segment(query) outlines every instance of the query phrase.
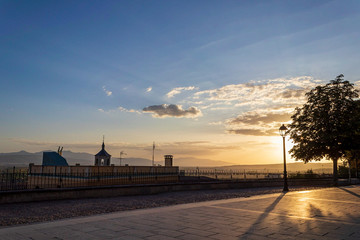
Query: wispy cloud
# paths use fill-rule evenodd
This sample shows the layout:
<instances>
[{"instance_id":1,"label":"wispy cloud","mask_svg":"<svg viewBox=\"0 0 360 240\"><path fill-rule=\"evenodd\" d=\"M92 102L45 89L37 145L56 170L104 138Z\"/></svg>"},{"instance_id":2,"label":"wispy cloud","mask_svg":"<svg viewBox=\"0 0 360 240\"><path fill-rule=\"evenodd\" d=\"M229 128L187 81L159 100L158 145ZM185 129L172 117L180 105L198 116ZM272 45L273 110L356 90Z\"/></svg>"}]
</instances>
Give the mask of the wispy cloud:
<instances>
[{"instance_id":1,"label":"wispy cloud","mask_svg":"<svg viewBox=\"0 0 360 240\"><path fill-rule=\"evenodd\" d=\"M138 110L132 109L128 109L121 106L119 106L118 109L119 110L123 112L136 113L140 114L142 113Z\"/></svg>"},{"instance_id":2,"label":"wispy cloud","mask_svg":"<svg viewBox=\"0 0 360 240\"><path fill-rule=\"evenodd\" d=\"M275 122L286 122L290 120L290 118L291 114L287 112L279 112L281 113L273 112L262 113L254 112L247 112L235 118L229 120L228 123L233 125L242 124L247 124L256 125L267 124Z\"/></svg>"},{"instance_id":3,"label":"wispy cloud","mask_svg":"<svg viewBox=\"0 0 360 240\"><path fill-rule=\"evenodd\" d=\"M112 95L112 91L111 91L107 89L106 90L106 86L101 87L103 88L103 90L107 96L111 96Z\"/></svg>"},{"instance_id":4,"label":"wispy cloud","mask_svg":"<svg viewBox=\"0 0 360 240\"><path fill-rule=\"evenodd\" d=\"M266 130L258 129L231 129L227 131L228 133L233 134L249 135L254 136L277 136L276 131L273 129L264 129Z\"/></svg>"},{"instance_id":5,"label":"wispy cloud","mask_svg":"<svg viewBox=\"0 0 360 240\"><path fill-rule=\"evenodd\" d=\"M274 136L278 135L278 129L281 123L289 122L293 111L293 109L289 108L282 109L269 109L260 111L246 112L241 114L235 118L231 118L226 121L227 132L233 134L251 135L258 136Z\"/></svg>"},{"instance_id":6,"label":"wispy cloud","mask_svg":"<svg viewBox=\"0 0 360 240\"><path fill-rule=\"evenodd\" d=\"M101 108L97 109L99 110L97 111L108 114L117 112L118 111L132 113L142 114L142 112L138 110L132 109L128 109L124 107L120 106L118 108L114 109L105 110Z\"/></svg>"},{"instance_id":7,"label":"wispy cloud","mask_svg":"<svg viewBox=\"0 0 360 240\"><path fill-rule=\"evenodd\" d=\"M147 88L146 91L147 92L151 92L152 91L152 87L151 86Z\"/></svg>"},{"instance_id":8,"label":"wispy cloud","mask_svg":"<svg viewBox=\"0 0 360 240\"><path fill-rule=\"evenodd\" d=\"M170 105L166 104L161 104L163 105L156 105L145 107L142 112L147 112L152 113L152 116L156 118L172 117L183 118L181 117L189 118L193 118L198 117L202 115L201 111L197 108L195 107L191 107L187 109L183 110L181 105L177 105L171 104Z\"/></svg>"},{"instance_id":9,"label":"wispy cloud","mask_svg":"<svg viewBox=\"0 0 360 240\"><path fill-rule=\"evenodd\" d=\"M291 114L295 107L300 106L306 101L305 93L316 86L325 82L308 76L300 76L302 77L283 78L271 79L259 81L251 81L246 83L226 85L219 88L200 91L194 93L192 97L188 99L187 104L193 104L198 106L200 110L213 111L221 111L225 113L229 113L234 114L234 111L238 112L238 116L226 119L226 114L224 117L223 123L228 133L259 136L271 136L277 134L277 130L281 123L289 122ZM213 122L209 124L215 125Z\"/></svg>"},{"instance_id":10,"label":"wispy cloud","mask_svg":"<svg viewBox=\"0 0 360 240\"><path fill-rule=\"evenodd\" d=\"M208 125L213 126L219 125L223 125L224 123L222 121L218 121L216 122L212 122L208 123Z\"/></svg>"},{"instance_id":11,"label":"wispy cloud","mask_svg":"<svg viewBox=\"0 0 360 240\"><path fill-rule=\"evenodd\" d=\"M241 107L245 106L254 108L268 106L270 105L279 107L280 106L296 106L305 99L305 92L318 85L320 81L307 76L301 76L303 77L286 78L282 78L259 81L251 81L247 83L227 85L216 89L213 89L196 92L193 97L193 101L202 101L205 107L215 103L219 105L220 104L230 105Z\"/></svg>"},{"instance_id":12,"label":"wispy cloud","mask_svg":"<svg viewBox=\"0 0 360 240\"><path fill-rule=\"evenodd\" d=\"M99 112L109 114L114 112L117 110L112 109L108 110L102 109L104 108L101 108L97 109Z\"/></svg>"},{"instance_id":13,"label":"wispy cloud","mask_svg":"<svg viewBox=\"0 0 360 240\"><path fill-rule=\"evenodd\" d=\"M168 98L171 98L178 94L179 94L183 91L186 91L197 90L198 88L194 86L191 86L187 87L178 87L173 89L169 92L166 94Z\"/></svg>"}]
</instances>

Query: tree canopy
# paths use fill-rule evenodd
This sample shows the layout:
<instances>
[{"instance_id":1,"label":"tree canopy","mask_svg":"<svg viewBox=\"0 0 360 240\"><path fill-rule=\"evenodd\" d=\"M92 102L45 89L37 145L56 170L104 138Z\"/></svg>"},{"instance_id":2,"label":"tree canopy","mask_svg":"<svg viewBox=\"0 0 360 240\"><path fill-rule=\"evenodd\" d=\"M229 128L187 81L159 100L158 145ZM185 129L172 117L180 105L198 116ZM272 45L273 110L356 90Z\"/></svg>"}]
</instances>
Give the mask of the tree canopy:
<instances>
[{"instance_id":1,"label":"tree canopy","mask_svg":"<svg viewBox=\"0 0 360 240\"><path fill-rule=\"evenodd\" d=\"M325 158L334 162L334 180L337 181L337 163L338 159L345 156L346 151L352 148L353 139L357 138L356 133L360 129L354 129L359 127L357 116L358 106L355 101L358 96L358 92L350 82L343 79L345 77L341 74L324 86L318 86L306 93L307 101L303 106L295 109L295 113L292 116L292 122L289 126L289 133L294 145L290 152L295 159L304 161L305 163L313 160L318 161Z\"/></svg>"}]
</instances>

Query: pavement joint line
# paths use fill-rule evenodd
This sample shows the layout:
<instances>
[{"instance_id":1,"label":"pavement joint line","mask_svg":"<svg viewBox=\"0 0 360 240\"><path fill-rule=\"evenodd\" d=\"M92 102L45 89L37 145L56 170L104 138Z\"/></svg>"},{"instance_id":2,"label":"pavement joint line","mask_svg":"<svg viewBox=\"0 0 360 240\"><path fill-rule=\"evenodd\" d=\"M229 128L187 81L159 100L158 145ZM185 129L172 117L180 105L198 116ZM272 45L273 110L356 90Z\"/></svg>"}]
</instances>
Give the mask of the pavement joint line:
<instances>
[{"instance_id":1,"label":"pavement joint line","mask_svg":"<svg viewBox=\"0 0 360 240\"><path fill-rule=\"evenodd\" d=\"M338 220L324 219L307 217L295 216L284 214L268 212L267 214L269 215L284 216L289 218L298 219L302 219L306 220L317 221L333 223L341 223L351 225L360 225L360 223L347 222L342 220ZM226 207L218 206L210 206L208 207L215 208L230 210L237 211L251 212L263 214L265 212L263 211L251 210L235 208Z\"/></svg>"}]
</instances>

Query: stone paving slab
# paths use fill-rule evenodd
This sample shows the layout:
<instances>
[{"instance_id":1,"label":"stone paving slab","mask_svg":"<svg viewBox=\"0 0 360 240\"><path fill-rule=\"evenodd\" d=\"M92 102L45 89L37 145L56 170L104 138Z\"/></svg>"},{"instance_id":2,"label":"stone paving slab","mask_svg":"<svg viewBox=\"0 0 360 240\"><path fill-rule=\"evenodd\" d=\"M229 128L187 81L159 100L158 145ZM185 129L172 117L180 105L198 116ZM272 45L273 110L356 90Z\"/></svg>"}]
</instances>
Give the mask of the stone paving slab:
<instances>
[{"instance_id":1,"label":"stone paving slab","mask_svg":"<svg viewBox=\"0 0 360 240\"><path fill-rule=\"evenodd\" d=\"M157 208L121 212L35 224L4 228L0 229L0 240L35 239L41 240L46 239L60 240L87 239L160 239L244 239L329 239L360 239L360 186L345 187L295 192L262 195L246 198L239 198L186 204Z\"/></svg>"}]
</instances>

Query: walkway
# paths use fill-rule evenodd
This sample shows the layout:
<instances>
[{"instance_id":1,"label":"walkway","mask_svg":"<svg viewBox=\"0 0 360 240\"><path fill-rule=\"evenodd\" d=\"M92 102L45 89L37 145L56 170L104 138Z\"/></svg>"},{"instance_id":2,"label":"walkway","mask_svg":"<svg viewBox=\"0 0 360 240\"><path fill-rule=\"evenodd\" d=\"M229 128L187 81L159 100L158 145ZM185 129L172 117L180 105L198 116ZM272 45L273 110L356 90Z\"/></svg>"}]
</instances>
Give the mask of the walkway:
<instances>
[{"instance_id":1,"label":"walkway","mask_svg":"<svg viewBox=\"0 0 360 240\"><path fill-rule=\"evenodd\" d=\"M0 229L0 236L1 240L32 239L84 239L88 240L95 239L154 239L158 240L165 239L213 239L360 239L360 186L355 186L296 192L290 192L286 194L272 194L243 198L213 201L150 209L129 211L72 219Z\"/></svg>"}]
</instances>

